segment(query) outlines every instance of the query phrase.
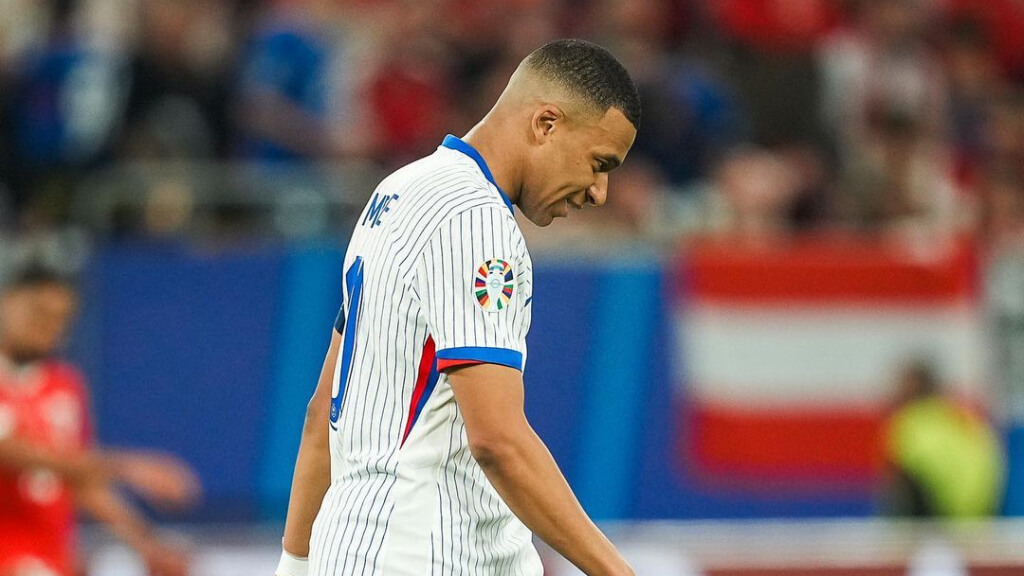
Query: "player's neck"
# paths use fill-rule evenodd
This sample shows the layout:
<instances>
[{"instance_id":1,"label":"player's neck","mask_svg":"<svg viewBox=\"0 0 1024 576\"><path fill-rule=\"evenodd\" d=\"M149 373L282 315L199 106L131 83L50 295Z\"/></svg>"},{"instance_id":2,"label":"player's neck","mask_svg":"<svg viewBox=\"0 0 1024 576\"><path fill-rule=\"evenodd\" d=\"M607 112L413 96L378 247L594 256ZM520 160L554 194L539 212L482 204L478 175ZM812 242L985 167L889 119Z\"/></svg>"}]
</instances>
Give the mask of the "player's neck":
<instances>
[{"instance_id":1,"label":"player's neck","mask_svg":"<svg viewBox=\"0 0 1024 576\"><path fill-rule=\"evenodd\" d=\"M515 168L518 164L513 156L513 149L507 145L508 137L502 138L501 134L508 134L486 118L468 132L462 139L472 146L482 156L496 183L506 195L511 203L516 204L519 196L521 179Z\"/></svg>"},{"instance_id":2,"label":"player's neck","mask_svg":"<svg viewBox=\"0 0 1024 576\"><path fill-rule=\"evenodd\" d=\"M0 376L9 377L17 372L18 367L2 347L0 347Z\"/></svg>"},{"instance_id":3,"label":"player's neck","mask_svg":"<svg viewBox=\"0 0 1024 576\"><path fill-rule=\"evenodd\" d=\"M19 354L11 349L0 344L0 367L5 367L10 369L19 370L34 365L44 358L36 355L30 356Z\"/></svg>"},{"instance_id":4,"label":"player's neck","mask_svg":"<svg viewBox=\"0 0 1024 576\"><path fill-rule=\"evenodd\" d=\"M39 388L43 382L43 375L40 364L34 363L20 364L0 349L0 386L6 386L10 390L21 393L31 393Z\"/></svg>"}]
</instances>

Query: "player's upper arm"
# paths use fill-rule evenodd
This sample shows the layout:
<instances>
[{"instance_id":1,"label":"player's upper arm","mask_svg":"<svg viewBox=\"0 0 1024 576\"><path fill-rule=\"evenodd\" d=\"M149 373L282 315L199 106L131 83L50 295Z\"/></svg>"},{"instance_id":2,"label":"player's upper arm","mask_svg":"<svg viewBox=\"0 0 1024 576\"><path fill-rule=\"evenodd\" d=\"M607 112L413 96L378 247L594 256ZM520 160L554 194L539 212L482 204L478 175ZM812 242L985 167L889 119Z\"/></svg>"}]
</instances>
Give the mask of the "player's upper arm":
<instances>
[{"instance_id":1,"label":"player's upper arm","mask_svg":"<svg viewBox=\"0 0 1024 576\"><path fill-rule=\"evenodd\" d=\"M331 334L331 341L324 361L316 388L307 408L307 425L320 425L329 414L330 407L334 368L336 363L341 345L342 339L339 329L334 329Z\"/></svg>"},{"instance_id":2,"label":"player's upper arm","mask_svg":"<svg viewBox=\"0 0 1024 576\"><path fill-rule=\"evenodd\" d=\"M438 370L473 364L495 364L521 371L523 367L527 315L522 304L518 278L522 265L520 261L523 250L514 220L505 207L488 205L470 209L455 215L440 225L422 251L415 271L414 286L437 351Z\"/></svg>"},{"instance_id":3,"label":"player's upper arm","mask_svg":"<svg viewBox=\"0 0 1024 576\"><path fill-rule=\"evenodd\" d=\"M476 460L485 467L492 461L500 460L506 451L515 449L517 439L531 431L524 413L524 389L522 375L519 371L509 367L493 364L477 364L448 370L449 381L465 423L470 450Z\"/></svg>"}]
</instances>

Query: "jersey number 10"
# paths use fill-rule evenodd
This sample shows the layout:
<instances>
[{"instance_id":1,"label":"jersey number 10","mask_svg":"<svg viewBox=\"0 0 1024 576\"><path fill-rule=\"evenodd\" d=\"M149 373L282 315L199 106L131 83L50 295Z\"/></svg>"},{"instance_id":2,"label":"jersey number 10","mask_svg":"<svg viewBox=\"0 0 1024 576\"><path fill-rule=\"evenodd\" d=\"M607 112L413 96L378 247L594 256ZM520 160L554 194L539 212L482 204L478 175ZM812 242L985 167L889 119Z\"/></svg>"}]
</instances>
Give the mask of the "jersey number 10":
<instances>
[{"instance_id":1,"label":"jersey number 10","mask_svg":"<svg viewBox=\"0 0 1024 576\"><path fill-rule=\"evenodd\" d=\"M359 314L363 279L363 259L359 255L346 272L344 280L347 297L347 313L344 325L343 336L343 345L332 388L332 393L330 413L330 420L332 428L337 429L335 425L340 417L343 396L349 377L355 345L356 326Z\"/></svg>"}]
</instances>

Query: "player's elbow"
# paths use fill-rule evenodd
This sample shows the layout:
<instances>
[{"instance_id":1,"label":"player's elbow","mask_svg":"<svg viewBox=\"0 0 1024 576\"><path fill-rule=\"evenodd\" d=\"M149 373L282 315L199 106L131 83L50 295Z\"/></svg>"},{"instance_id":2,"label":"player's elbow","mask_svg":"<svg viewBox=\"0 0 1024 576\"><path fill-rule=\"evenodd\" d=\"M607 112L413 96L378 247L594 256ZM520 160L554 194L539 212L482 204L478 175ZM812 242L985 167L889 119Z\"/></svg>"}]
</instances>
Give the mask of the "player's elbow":
<instances>
[{"instance_id":1,"label":"player's elbow","mask_svg":"<svg viewBox=\"0 0 1024 576\"><path fill-rule=\"evenodd\" d=\"M508 447L502 445L496 442L481 440L476 441L470 440L469 445L470 452L482 469L486 470L499 468L510 460Z\"/></svg>"},{"instance_id":2,"label":"player's elbow","mask_svg":"<svg viewBox=\"0 0 1024 576\"><path fill-rule=\"evenodd\" d=\"M310 430L322 426L329 415L330 403L331 400L328 394L322 394L319 389L312 397L307 405L304 424L305 430Z\"/></svg>"},{"instance_id":3,"label":"player's elbow","mask_svg":"<svg viewBox=\"0 0 1024 576\"><path fill-rule=\"evenodd\" d=\"M473 457L484 471L506 469L513 467L523 452L520 439L514 434L507 432L499 432L495 433L488 433L468 434L469 449Z\"/></svg>"}]
</instances>

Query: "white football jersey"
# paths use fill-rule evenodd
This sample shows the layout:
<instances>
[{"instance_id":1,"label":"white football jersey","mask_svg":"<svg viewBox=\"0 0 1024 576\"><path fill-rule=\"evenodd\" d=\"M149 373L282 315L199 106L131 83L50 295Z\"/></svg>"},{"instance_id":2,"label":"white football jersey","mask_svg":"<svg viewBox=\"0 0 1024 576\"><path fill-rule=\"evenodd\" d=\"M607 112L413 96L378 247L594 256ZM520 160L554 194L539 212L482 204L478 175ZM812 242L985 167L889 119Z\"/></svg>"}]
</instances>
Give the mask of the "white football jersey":
<instances>
[{"instance_id":1,"label":"white football jersey","mask_svg":"<svg viewBox=\"0 0 1024 576\"><path fill-rule=\"evenodd\" d=\"M482 157L464 141L449 135L435 153L396 171L380 183L358 221L344 260L344 306L337 323L344 340L335 369L329 427L332 481L312 529L310 560L311 576L541 575L543 570L530 533L503 502L470 453L464 423L444 369L472 363L493 363L524 369L532 290L532 263L508 199L498 187Z\"/></svg>"}]
</instances>

